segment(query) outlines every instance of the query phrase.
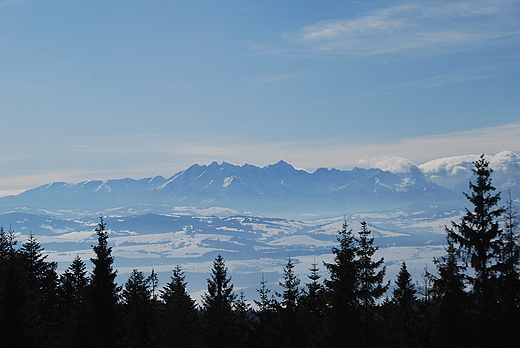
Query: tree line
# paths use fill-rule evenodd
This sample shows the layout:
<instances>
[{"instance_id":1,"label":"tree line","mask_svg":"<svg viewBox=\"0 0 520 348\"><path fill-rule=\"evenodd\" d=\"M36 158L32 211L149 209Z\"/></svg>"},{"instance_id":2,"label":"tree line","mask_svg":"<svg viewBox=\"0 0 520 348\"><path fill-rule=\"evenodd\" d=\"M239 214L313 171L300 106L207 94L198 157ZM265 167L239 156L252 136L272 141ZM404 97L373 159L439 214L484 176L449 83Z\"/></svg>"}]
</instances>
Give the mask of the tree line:
<instances>
[{"instance_id":1,"label":"tree line","mask_svg":"<svg viewBox=\"0 0 520 348\"><path fill-rule=\"evenodd\" d=\"M470 192L464 194L471 204L460 221L445 227L446 237L445 256L434 259L435 273L424 270L421 286L413 280L404 261L390 291L390 281L385 281L384 258L374 258L378 249L367 223L362 221L356 233L345 221L338 233L336 246L332 248L333 261L325 264L312 263L304 282L295 274L293 260L289 258L284 268L279 292L272 292L263 276L257 289L258 297L252 306L243 292L236 292L222 255L218 255L214 261L200 307L187 292L185 276L180 265L174 268L169 282L159 290L157 274L153 270L149 276L135 269L123 285L118 285L105 223L102 218L96 229L97 244L93 246L92 271L88 273L86 263L77 256L62 274L57 274L57 262L47 261L41 246L32 234L19 248L13 231L0 228L0 342L6 347L321 347L516 347L520 341L520 245L516 230L518 226L518 211L510 196L504 207L499 207L500 195L492 185L490 164L482 157L474 163L475 180L470 183ZM320 266L328 272L324 280L320 274Z\"/></svg>"}]
</instances>

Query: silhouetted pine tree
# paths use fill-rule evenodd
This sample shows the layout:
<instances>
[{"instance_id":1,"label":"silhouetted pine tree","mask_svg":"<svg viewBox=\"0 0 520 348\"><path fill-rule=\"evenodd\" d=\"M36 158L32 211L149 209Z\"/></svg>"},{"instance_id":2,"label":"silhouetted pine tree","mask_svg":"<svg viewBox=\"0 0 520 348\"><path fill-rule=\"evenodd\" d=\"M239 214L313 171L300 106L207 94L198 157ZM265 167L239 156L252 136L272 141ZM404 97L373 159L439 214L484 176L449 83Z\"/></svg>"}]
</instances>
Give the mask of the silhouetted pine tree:
<instances>
[{"instance_id":1,"label":"silhouetted pine tree","mask_svg":"<svg viewBox=\"0 0 520 348\"><path fill-rule=\"evenodd\" d=\"M73 260L71 264L68 269L64 271L60 278L60 295L61 299L69 303L75 299L79 299L80 301L84 301L85 294L89 281L85 264L78 254Z\"/></svg>"},{"instance_id":2,"label":"silhouetted pine tree","mask_svg":"<svg viewBox=\"0 0 520 348\"><path fill-rule=\"evenodd\" d=\"M435 322L434 326L433 339L437 347L462 347L471 343L471 338L468 334L468 330L471 326L471 318L470 314L471 302L469 295L465 292L466 282L464 273L467 268L458 262L457 251L449 240L446 249L447 255L434 260L438 273L438 277L434 278L433 291L433 300Z\"/></svg>"},{"instance_id":3,"label":"silhouetted pine tree","mask_svg":"<svg viewBox=\"0 0 520 348\"><path fill-rule=\"evenodd\" d=\"M108 234L106 230L106 224L101 216L99 225L95 230L98 237L98 244L92 247L96 256L90 260L94 263L94 268L92 272L89 298L91 305L95 343L96 347L108 348L112 348L117 346L120 340L120 332L118 310L118 297L119 289L115 282L117 272L113 268L113 263L112 248L107 245Z\"/></svg>"},{"instance_id":4,"label":"silhouetted pine tree","mask_svg":"<svg viewBox=\"0 0 520 348\"><path fill-rule=\"evenodd\" d=\"M93 341L92 331L90 326L91 322L91 315L87 295L87 289L89 282L85 264L78 255L76 256L69 267L60 277L59 294L60 292L60 313L61 341L60 346L73 348L90 347Z\"/></svg>"},{"instance_id":5,"label":"silhouetted pine tree","mask_svg":"<svg viewBox=\"0 0 520 348\"><path fill-rule=\"evenodd\" d=\"M23 243L20 249L20 255L27 281L28 291L27 299L29 307L30 315L33 319L32 323L27 329L32 330L38 345L42 347L54 347L57 343L58 333L58 277L56 272L57 262L46 262L47 255L42 254L44 249L37 241L31 232L27 241Z\"/></svg>"},{"instance_id":6,"label":"silhouetted pine tree","mask_svg":"<svg viewBox=\"0 0 520 348\"><path fill-rule=\"evenodd\" d=\"M306 342L305 347L321 347L323 338L322 336L323 330L323 311L325 307L324 294L324 287L319 281L320 277L318 264L315 262L311 264L310 274L307 276L311 282L305 283L306 287L302 291L300 298L300 321L302 325Z\"/></svg>"},{"instance_id":7,"label":"silhouetted pine tree","mask_svg":"<svg viewBox=\"0 0 520 348\"><path fill-rule=\"evenodd\" d=\"M158 333L161 346L171 348L177 347L182 348L194 347L196 341L195 336L196 332L197 314L197 310L195 302L186 291L186 284L184 274L180 266L176 266L170 281L161 291L160 297L164 302L165 307L160 316Z\"/></svg>"},{"instance_id":8,"label":"silhouetted pine tree","mask_svg":"<svg viewBox=\"0 0 520 348\"><path fill-rule=\"evenodd\" d=\"M492 170L489 166L483 155L474 164L473 172L476 177L476 181L469 184L471 193L463 193L473 206L473 210L466 209L466 213L459 224L452 221L452 228L445 228L449 239L460 252L462 256L469 264L474 271L474 276L468 276L473 286L473 292L479 320L477 331L481 342L489 345L494 344L493 334L497 329L494 324L492 313L497 311L495 290L496 286L496 267L500 252L500 239L502 231L497 220L503 213L505 209L496 207L500 199L500 194L495 192L496 188L492 185L491 178Z\"/></svg>"},{"instance_id":9,"label":"silhouetted pine tree","mask_svg":"<svg viewBox=\"0 0 520 348\"><path fill-rule=\"evenodd\" d=\"M300 295L300 287L299 289L300 279L294 274L294 264L289 256L288 261L283 271L283 281L278 284L284 289L282 293L277 293L277 295L281 300L277 307L278 317L280 322L279 333L280 339L286 346L293 347L302 347L303 345L302 339L303 335L301 323L299 322L298 309L298 303Z\"/></svg>"},{"instance_id":10,"label":"silhouetted pine tree","mask_svg":"<svg viewBox=\"0 0 520 348\"><path fill-rule=\"evenodd\" d=\"M204 334L207 347L221 348L235 346L237 333L235 320L233 310L233 303L236 297L233 291L233 285L230 283L231 279L227 274L227 268L221 255L218 255L213 263L211 276L207 280L207 291L203 296L202 300L203 306Z\"/></svg>"},{"instance_id":11,"label":"silhouetted pine tree","mask_svg":"<svg viewBox=\"0 0 520 348\"><path fill-rule=\"evenodd\" d=\"M36 334L39 327L38 322L38 317L33 310L34 307L29 299L30 295L27 274L25 271L24 262L20 252L15 249L17 242L14 232L10 229L7 233L0 227L0 342L7 347L27 347L36 346L42 342Z\"/></svg>"},{"instance_id":12,"label":"silhouetted pine tree","mask_svg":"<svg viewBox=\"0 0 520 348\"><path fill-rule=\"evenodd\" d=\"M276 300L267 286L267 282L262 272L262 279L260 283L260 288L256 289L259 295L259 300L253 300L258 308L256 312L257 321L254 324L254 330L251 341L252 346L260 348L264 348L275 347L278 342L277 341L276 333L279 326L276 315L277 304Z\"/></svg>"},{"instance_id":13,"label":"silhouetted pine tree","mask_svg":"<svg viewBox=\"0 0 520 348\"><path fill-rule=\"evenodd\" d=\"M277 296L281 298L280 306L284 309L286 309L291 312L295 312L298 303L300 292L299 285L301 280L294 274L294 264L289 256L288 261L283 271L283 281L278 284L284 289L282 293L277 293Z\"/></svg>"},{"instance_id":14,"label":"silhouetted pine tree","mask_svg":"<svg viewBox=\"0 0 520 348\"><path fill-rule=\"evenodd\" d=\"M153 303L150 285L150 278L145 278L143 272L134 269L125 284L122 293L123 306L124 338L124 347L136 348L141 347L155 347L154 341L152 337L153 311Z\"/></svg>"},{"instance_id":15,"label":"silhouetted pine tree","mask_svg":"<svg viewBox=\"0 0 520 348\"><path fill-rule=\"evenodd\" d=\"M259 315L270 312L274 311L274 306L275 300L273 296L274 295L270 295L271 291L267 286L267 280L264 279L264 275L262 272L262 279L260 283L261 284L260 288L256 289L259 295L260 301L254 300L254 301L258 308Z\"/></svg>"},{"instance_id":16,"label":"silhouetted pine tree","mask_svg":"<svg viewBox=\"0 0 520 348\"><path fill-rule=\"evenodd\" d=\"M427 265L426 264L421 275L421 285L417 282L417 293L419 294L417 302L416 321L415 320L416 326L415 331L416 341L418 346L428 348L434 346L433 340L434 320L434 308L432 300L432 293L433 289L434 275L429 272Z\"/></svg>"},{"instance_id":17,"label":"silhouetted pine tree","mask_svg":"<svg viewBox=\"0 0 520 348\"><path fill-rule=\"evenodd\" d=\"M413 347L415 346L412 328L413 328L415 324L413 319L414 309L417 299L416 294L417 290L410 274L407 269L406 262L403 261L396 280L396 286L393 291L393 301L396 305L395 320L399 344L402 347Z\"/></svg>"},{"instance_id":18,"label":"silhouetted pine tree","mask_svg":"<svg viewBox=\"0 0 520 348\"><path fill-rule=\"evenodd\" d=\"M248 347L251 339L253 327L253 312L249 304L247 303L244 291L242 289L239 294L233 305L233 308L237 325L237 336L236 347Z\"/></svg>"},{"instance_id":19,"label":"silhouetted pine tree","mask_svg":"<svg viewBox=\"0 0 520 348\"><path fill-rule=\"evenodd\" d=\"M159 300L158 299L158 295L159 279L157 274L153 268L152 269L151 273L148 279L150 287L151 297L154 309L157 305Z\"/></svg>"},{"instance_id":20,"label":"silhouetted pine tree","mask_svg":"<svg viewBox=\"0 0 520 348\"><path fill-rule=\"evenodd\" d=\"M373 347L377 341L377 334L381 331L376 328L376 301L387 291L389 284L383 284L386 270L383 257L375 262L373 257L378 248L373 245L374 241L365 221L363 221L359 232L357 256L358 277L359 287L358 293L362 326L360 328L360 339L362 342L362 346Z\"/></svg>"},{"instance_id":21,"label":"silhouetted pine tree","mask_svg":"<svg viewBox=\"0 0 520 348\"><path fill-rule=\"evenodd\" d=\"M0 327L4 327L5 323L7 319L6 314L7 298L7 290L8 286L7 281L8 277L9 261L10 246L9 241L3 227L0 227ZM6 336L5 330L0 330L0 341L4 340Z\"/></svg>"},{"instance_id":22,"label":"silhouetted pine tree","mask_svg":"<svg viewBox=\"0 0 520 348\"><path fill-rule=\"evenodd\" d=\"M351 347L359 347L359 328L358 293L359 285L358 266L356 259L358 248L356 241L346 221L338 232L338 237L339 247L333 247L334 262L324 264L329 271L330 279L325 279L327 308L325 312L325 346L330 347L344 347L347 341Z\"/></svg>"},{"instance_id":23,"label":"silhouetted pine tree","mask_svg":"<svg viewBox=\"0 0 520 348\"><path fill-rule=\"evenodd\" d=\"M517 329L520 323L520 237L516 232L518 225L518 209L514 204L509 193L504 212L504 231L501 236L500 241L500 248L499 261L497 266L498 278L498 284L497 288L498 296L501 306L501 311L498 315L499 319L500 337L502 346L513 346L520 341L520 334Z\"/></svg>"}]
</instances>

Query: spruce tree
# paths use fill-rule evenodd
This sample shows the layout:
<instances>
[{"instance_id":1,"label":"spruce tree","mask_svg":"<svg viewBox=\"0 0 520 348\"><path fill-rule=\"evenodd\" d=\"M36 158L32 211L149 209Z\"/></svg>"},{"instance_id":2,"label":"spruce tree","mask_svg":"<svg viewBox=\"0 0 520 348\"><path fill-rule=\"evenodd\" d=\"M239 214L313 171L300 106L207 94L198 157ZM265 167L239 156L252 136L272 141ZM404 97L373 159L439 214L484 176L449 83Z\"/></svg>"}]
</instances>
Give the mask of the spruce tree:
<instances>
[{"instance_id":1,"label":"spruce tree","mask_svg":"<svg viewBox=\"0 0 520 348\"><path fill-rule=\"evenodd\" d=\"M284 289L282 293L277 293L277 295L281 300L278 307L278 311L280 323L280 337L282 341L289 346L302 346L302 336L301 327L298 316L300 292L299 283L300 285L300 279L294 274L294 264L290 257L283 271L283 281L279 282L279 285Z\"/></svg>"},{"instance_id":2,"label":"spruce tree","mask_svg":"<svg viewBox=\"0 0 520 348\"><path fill-rule=\"evenodd\" d=\"M0 327L7 328L9 320L11 320L9 311L10 276L10 271L12 268L12 262L14 251L14 249L3 227L0 227ZM4 341L8 338L5 330L0 330L0 341Z\"/></svg>"},{"instance_id":3,"label":"spruce tree","mask_svg":"<svg viewBox=\"0 0 520 348\"><path fill-rule=\"evenodd\" d=\"M48 256L43 254L44 249L38 242L33 234L31 233L27 241L22 244L20 251L24 259L27 275L30 282L30 286L39 292L44 292L46 285L46 278L49 270L54 270L58 267L56 262L49 262L45 261Z\"/></svg>"},{"instance_id":4,"label":"spruce tree","mask_svg":"<svg viewBox=\"0 0 520 348\"><path fill-rule=\"evenodd\" d=\"M70 266L63 273L60 277L60 281L61 295L62 299L68 302L75 298L79 298L81 299L85 296L85 292L88 285L89 280L87 274L86 266L84 262L78 254L73 260Z\"/></svg>"},{"instance_id":5,"label":"spruce tree","mask_svg":"<svg viewBox=\"0 0 520 348\"><path fill-rule=\"evenodd\" d=\"M211 276L207 280L207 290L202 299L204 315L204 324L206 343L208 346L217 348L230 347L235 345L236 333L236 328L233 310L233 306L236 296L233 291L233 284L231 284L231 279L227 274L228 270L225 264L223 257L219 254L214 261Z\"/></svg>"},{"instance_id":6,"label":"spruce tree","mask_svg":"<svg viewBox=\"0 0 520 348\"><path fill-rule=\"evenodd\" d=\"M262 272L262 279L260 283L260 288L255 289L258 292L260 300L259 301L255 300L254 301L258 308L258 313L261 317L265 314L271 313L274 309L275 300L272 294L270 294L271 290L267 286L267 279L266 281Z\"/></svg>"},{"instance_id":7,"label":"spruce tree","mask_svg":"<svg viewBox=\"0 0 520 348\"><path fill-rule=\"evenodd\" d=\"M250 306L246 300L245 292L241 290L238 295L233 305L233 309L235 318L237 325L237 336L235 346L240 347L247 347L252 334L253 326L253 313Z\"/></svg>"},{"instance_id":8,"label":"spruce tree","mask_svg":"<svg viewBox=\"0 0 520 348\"><path fill-rule=\"evenodd\" d=\"M324 301L324 290L323 285L318 281L321 277L317 262L313 262L309 269L310 273L307 276L311 282L305 283L305 287L302 291L300 298L300 303L305 312L311 315L320 315L323 309Z\"/></svg>"},{"instance_id":9,"label":"spruce tree","mask_svg":"<svg viewBox=\"0 0 520 348\"><path fill-rule=\"evenodd\" d=\"M262 272L262 279L261 277L260 287L256 289L259 296L259 300L254 300L254 302L258 308L256 311L257 320L254 324L254 328L253 337L251 341L253 347L263 348L276 346L277 342L277 332L280 325L277 320L277 302L267 285L267 281Z\"/></svg>"},{"instance_id":10,"label":"spruce tree","mask_svg":"<svg viewBox=\"0 0 520 348\"><path fill-rule=\"evenodd\" d=\"M330 347L343 347L346 342L350 342L352 346L359 346L359 323L358 300L359 279L358 272L358 266L356 259L358 248L356 241L346 221L338 232L338 237L339 247L333 247L331 252L335 255L332 263L324 263L328 270L330 279L325 279L327 310L325 313L325 324L326 328L325 337L325 344Z\"/></svg>"},{"instance_id":11,"label":"spruce tree","mask_svg":"<svg viewBox=\"0 0 520 348\"><path fill-rule=\"evenodd\" d=\"M374 239L371 235L371 231L367 228L367 223L363 221L359 232L357 256L358 277L359 287L358 294L362 326L361 328L361 339L364 346L373 346L376 341L376 335L374 329L376 314L376 301L387 291L389 284L383 284L386 270L383 257L375 262L373 257L378 248L373 245Z\"/></svg>"},{"instance_id":12,"label":"spruce tree","mask_svg":"<svg viewBox=\"0 0 520 348\"><path fill-rule=\"evenodd\" d=\"M130 275L128 279L123 288L121 296L123 302L126 306L133 307L139 307L143 305L151 302L151 291L149 281L149 279L145 277L143 272L136 269L134 269Z\"/></svg>"},{"instance_id":13,"label":"spruce tree","mask_svg":"<svg viewBox=\"0 0 520 348\"><path fill-rule=\"evenodd\" d=\"M174 268L171 280L160 292L160 296L165 306L159 322L159 335L161 346L170 348L179 347L184 348L193 347L196 340L195 338L197 318L197 308L195 302L187 292L186 287L185 276L180 266Z\"/></svg>"},{"instance_id":14,"label":"spruce tree","mask_svg":"<svg viewBox=\"0 0 520 348\"><path fill-rule=\"evenodd\" d=\"M300 297L300 321L302 325L306 342L306 346L311 347L319 347L322 345L323 319L323 311L325 307L324 296L324 287L319 281L321 277L317 263L313 262L309 270L311 272L308 276L309 282L305 283L305 287L302 291L302 295Z\"/></svg>"},{"instance_id":15,"label":"spruce tree","mask_svg":"<svg viewBox=\"0 0 520 348\"><path fill-rule=\"evenodd\" d=\"M495 193L496 189L492 184L491 175L493 171L489 166L489 162L482 156L474 164L473 172L476 177L475 182L469 182L471 193L464 193L465 197L473 204L473 210L466 208L466 212L460 223L452 222L452 228L446 228L448 239L454 246L473 270L475 275L468 275L472 285L476 308L478 312L479 324L478 332L481 336L481 342L491 344L494 329L493 324L492 313L496 311L496 268L500 253L500 243L502 231L497 220L504 212L504 208L497 208L500 198L500 193Z\"/></svg>"},{"instance_id":16,"label":"spruce tree","mask_svg":"<svg viewBox=\"0 0 520 348\"><path fill-rule=\"evenodd\" d=\"M393 300L397 307L396 316L399 345L403 347L413 347L413 335L412 328L416 325L413 321L413 315L414 309L417 299L416 295L417 291L414 283L413 283L411 275L408 271L406 263L403 261L396 280L396 286L393 291Z\"/></svg>"},{"instance_id":17,"label":"spruce tree","mask_svg":"<svg viewBox=\"0 0 520 348\"><path fill-rule=\"evenodd\" d=\"M298 303L300 292L300 279L295 275L294 270L294 264L290 257L283 271L283 281L278 284L284 289L282 293L276 293L281 299L281 307L286 310L290 312L295 312Z\"/></svg>"},{"instance_id":18,"label":"spruce tree","mask_svg":"<svg viewBox=\"0 0 520 348\"><path fill-rule=\"evenodd\" d=\"M154 309L155 308L158 302L158 292L157 292L159 285L159 279L157 274L153 268L149 277L148 276L148 281L150 285L151 297L153 305Z\"/></svg>"},{"instance_id":19,"label":"spruce tree","mask_svg":"<svg viewBox=\"0 0 520 348\"><path fill-rule=\"evenodd\" d=\"M507 346L513 346L520 338L517 328L520 324L520 237L516 232L518 225L518 208L515 206L510 193L506 203L503 218L504 232L501 236L500 241L500 252L498 266L497 264L498 280L497 291L501 309L499 316L500 337L503 337L502 345Z\"/></svg>"},{"instance_id":20,"label":"spruce tree","mask_svg":"<svg viewBox=\"0 0 520 348\"><path fill-rule=\"evenodd\" d=\"M471 304L470 299L465 290L467 282L464 273L466 269L465 265L458 262L457 250L450 241L445 248L447 255L433 260L437 268L438 276L433 279L433 291L434 314L435 320L433 336L438 347L460 347L466 345L471 342L471 338L468 334L467 330L470 326L470 312Z\"/></svg>"},{"instance_id":21,"label":"spruce tree","mask_svg":"<svg viewBox=\"0 0 520 348\"><path fill-rule=\"evenodd\" d=\"M15 247L17 243L14 232L10 229L6 232L0 226L0 328L0 342L7 347L23 347L36 346L41 344L34 329L39 327L37 323L38 316L35 315L31 301L29 300L31 293L29 290L28 280L24 265L25 263L19 251Z\"/></svg>"},{"instance_id":22,"label":"spruce tree","mask_svg":"<svg viewBox=\"0 0 520 348\"><path fill-rule=\"evenodd\" d=\"M91 346L92 340L92 334L89 326L91 315L88 304L87 291L89 280L85 263L78 255L73 260L71 264L60 277L59 285L60 297L61 339L61 347L79 348Z\"/></svg>"},{"instance_id":23,"label":"spruce tree","mask_svg":"<svg viewBox=\"0 0 520 348\"><path fill-rule=\"evenodd\" d=\"M421 346L430 347L431 345L432 337L434 329L434 323L432 295L433 288L434 276L429 270L427 265L425 265L421 274L421 283L417 282L417 293L419 294L417 302L416 326L416 336L417 344Z\"/></svg>"},{"instance_id":24,"label":"spruce tree","mask_svg":"<svg viewBox=\"0 0 520 348\"><path fill-rule=\"evenodd\" d=\"M93 319L93 327L95 343L96 347L111 348L117 346L120 339L120 333L118 313L118 300L119 288L115 282L117 273L113 268L114 259L112 255L112 248L107 245L108 233L106 229L106 224L101 216L98 226L95 230L98 238L98 244L93 246L95 257L90 259L94 265L91 277L90 294L90 300Z\"/></svg>"},{"instance_id":25,"label":"spruce tree","mask_svg":"<svg viewBox=\"0 0 520 348\"><path fill-rule=\"evenodd\" d=\"M405 261L403 261L399 272L396 281L396 286L393 291L393 298L398 306L400 311L403 315L405 324L408 325L411 317L411 313L413 309L415 302L417 299L416 295L417 291L414 283L413 283L411 275L408 271L407 266Z\"/></svg>"},{"instance_id":26,"label":"spruce tree","mask_svg":"<svg viewBox=\"0 0 520 348\"><path fill-rule=\"evenodd\" d=\"M152 295L150 285L150 278L146 278L142 271L134 269L125 284L122 292L122 296L124 312L123 320L125 325L124 329L124 341L126 347L154 347L154 343L152 339L151 331L152 323L152 312L153 308Z\"/></svg>"},{"instance_id":27,"label":"spruce tree","mask_svg":"<svg viewBox=\"0 0 520 348\"><path fill-rule=\"evenodd\" d=\"M27 241L23 243L20 249L20 255L23 265L28 288L28 301L30 315L34 320L28 329L32 330L34 336L41 346L52 346L56 345L58 332L57 322L58 282L58 277L56 272L57 262L46 262L47 255L43 254L44 249L31 232Z\"/></svg>"},{"instance_id":28,"label":"spruce tree","mask_svg":"<svg viewBox=\"0 0 520 348\"><path fill-rule=\"evenodd\" d=\"M500 249L501 252L499 258L500 261L499 266L499 273L506 278L511 277L511 279L518 279L520 271L520 237L516 232L519 225L518 216L519 210L514 204L509 191L509 196L506 201L506 205L504 209L503 219L504 221L504 230L501 236L500 243L501 248Z\"/></svg>"}]
</instances>

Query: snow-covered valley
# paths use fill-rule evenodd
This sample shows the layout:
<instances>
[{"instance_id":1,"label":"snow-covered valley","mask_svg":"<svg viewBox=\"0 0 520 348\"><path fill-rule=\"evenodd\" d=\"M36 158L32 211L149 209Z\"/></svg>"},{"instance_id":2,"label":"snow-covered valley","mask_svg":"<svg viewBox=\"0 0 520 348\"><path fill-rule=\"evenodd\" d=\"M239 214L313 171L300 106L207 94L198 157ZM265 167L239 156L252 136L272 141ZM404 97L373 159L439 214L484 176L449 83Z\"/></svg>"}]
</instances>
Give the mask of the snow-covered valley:
<instances>
[{"instance_id":1,"label":"snow-covered valley","mask_svg":"<svg viewBox=\"0 0 520 348\"><path fill-rule=\"evenodd\" d=\"M432 259L443 255L444 232L442 227L460 219L462 211L446 206L418 204L388 211L360 213L311 221L300 221L249 216L209 216L150 214L127 216L109 216L105 218L118 274L118 282L123 283L134 268L149 274L153 268L158 274L162 285L167 282L173 268L179 264L186 273L189 289L197 299L205 289L212 262L218 254L223 255L237 289L243 289L250 300L256 298L256 291L263 274L269 285L276 290L284 266L290 256L296 265L295 270L304 283L312 263L317 262L326 278L324 263L332 260L331 248L336 245L337 232L345 218L355 233L359 228L359 222L365 219L375 238L375 244L380 247L379 255L385 258L388 279L394 279L402 260L406 261L412 274L419 280L425 265L431 266ZM11 212L0 215L0 225L10 227L21 244L32 232L44 248L49 260L58 261L60 271L66 269L76 254L86 261L93 257L92 245L96 244L95 228L100 218L95 216L85 216L73 218L61 218L49 215L20 212Z\"/></svg>"}]
</instances>

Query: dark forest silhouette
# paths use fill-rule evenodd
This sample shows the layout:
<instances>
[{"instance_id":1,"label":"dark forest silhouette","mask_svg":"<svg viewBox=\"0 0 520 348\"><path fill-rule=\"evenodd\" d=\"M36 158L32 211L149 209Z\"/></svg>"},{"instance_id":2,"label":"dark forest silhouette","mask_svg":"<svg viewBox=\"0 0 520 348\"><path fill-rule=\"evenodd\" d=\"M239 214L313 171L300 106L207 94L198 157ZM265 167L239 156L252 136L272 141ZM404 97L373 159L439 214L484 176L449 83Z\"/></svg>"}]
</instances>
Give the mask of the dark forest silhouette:
<instances>
[{"instance_id":1,"label":"dark forest silhouette","mask_svg":"<svg viewBox=\"0 0 520 348\"><path fill-rule=\"evenodd\" d=\"M504 207L499 207L500 196L492 185L489 164L483 156L474 163L474 179L465 195L471 204L460 221L446 227L446 254L434 260L436 268L434 274L424 270L422 287L417 286L404 261L390 291L390 282L385 282L384 259L373 259L377 248L368 225L363 221L356 232L345 222L338 232L337 245L332 250L334 260L322 266L328 272L322 280L319 263L310 264L308 278L302 281L295 275L293 260L289 257L284 269L280 293L271 292L262 276L253 308L241 292L236 292L222 255L217 255L207 281L207 290L199 307L186 291L187 284L181 265L174 269L170 280L163 289L157 289L157 275L134 270L123 286L116 284L116 270L103 217L96 228L97 244L92 246L95 256L90 260L94 268L89 272L84 261L76 257L66 271L58 275L56 262L47 261L42 248L33 235L19 247L13 230L0 229L0 341L4 347L384 347L516 347L520 341L520 246L516 230L518 226L518 210L509 196Z\"/></svg>"}]
</instances>

